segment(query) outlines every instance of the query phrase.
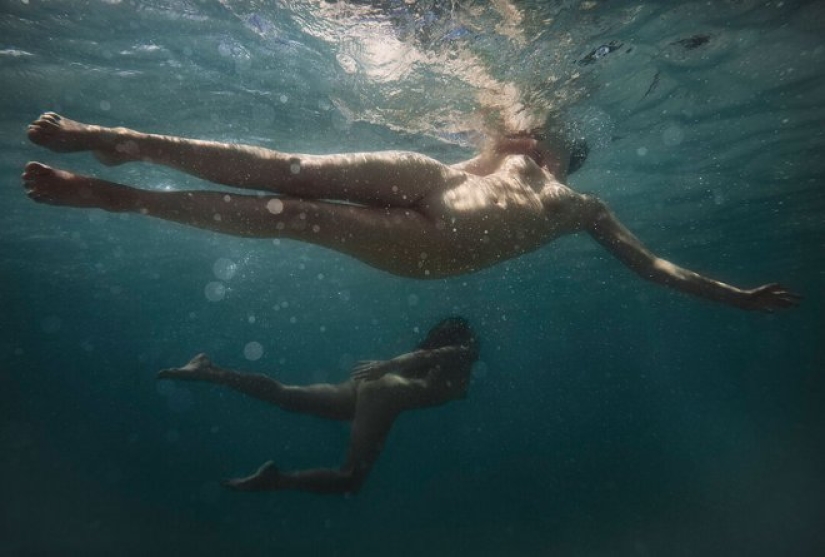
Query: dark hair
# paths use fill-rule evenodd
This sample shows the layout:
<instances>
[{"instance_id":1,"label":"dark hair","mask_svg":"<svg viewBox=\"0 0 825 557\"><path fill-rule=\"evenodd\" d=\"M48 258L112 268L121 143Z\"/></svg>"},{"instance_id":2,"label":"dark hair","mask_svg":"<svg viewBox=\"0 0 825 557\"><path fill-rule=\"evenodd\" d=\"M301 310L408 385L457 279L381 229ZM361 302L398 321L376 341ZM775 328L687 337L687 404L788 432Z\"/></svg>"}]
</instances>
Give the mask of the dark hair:
<instances>
[{"instance_id":1,"label":"dark hair","mask_svg":"<svg viewBox=\"0 0 825 557\"><path fill-rule=\"evenodd\" d=\"M583 139L579 139L574 141L571 148L571 152L568 170L568 174L572 174L581 168L588 157L590 149L588 143Z\"/></svg>"},{"instance_id":2,"label":"dark hair","mask_svg":"<svg viewBox=\"0 0 825 557\"><path fill-rule=\"evenodd\" d=\"M430 329L425 339L418 345L418 349L431 349L458 345L467 347L473 350L475 356L479 350L479 341L466 319L459 317L449 317L442 320Z\"/></svg>"}]
</instances>

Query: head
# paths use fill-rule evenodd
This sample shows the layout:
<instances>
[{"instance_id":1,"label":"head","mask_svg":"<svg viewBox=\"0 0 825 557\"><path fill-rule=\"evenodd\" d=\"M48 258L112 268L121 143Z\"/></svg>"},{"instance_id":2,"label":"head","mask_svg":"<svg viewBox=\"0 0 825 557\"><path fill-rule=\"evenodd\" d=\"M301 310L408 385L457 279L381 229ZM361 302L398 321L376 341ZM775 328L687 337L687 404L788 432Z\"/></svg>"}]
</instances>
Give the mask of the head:
<instances>
[{"instance_id":1,"label":"head","mask_svg":"<svg viewBox=\"0 0 825 557\"><path fill-rule=\"evenodd\" d=\"M528 155L539 165L563 181L569 175L581 168L589 152L589 147L584 139L572 139L569 127L565 126L556 115L548 115L545 122L540 125L505 134L501 143L505 150Z\"/></svg>"},{"instance_id":2,"label":"head","mask_svg":"<svg viewBox=\"0 0 825 557\"><path fill-rule=\"evenodd\" d=\"M466 346L472 350L474 357L478 357L479 347L479 343L478 339L466 320L461 317L450 317L444 319L431 328L426 337L418 346L419 349L432 349L455 345Z\"/></svg>"}]
</instances>

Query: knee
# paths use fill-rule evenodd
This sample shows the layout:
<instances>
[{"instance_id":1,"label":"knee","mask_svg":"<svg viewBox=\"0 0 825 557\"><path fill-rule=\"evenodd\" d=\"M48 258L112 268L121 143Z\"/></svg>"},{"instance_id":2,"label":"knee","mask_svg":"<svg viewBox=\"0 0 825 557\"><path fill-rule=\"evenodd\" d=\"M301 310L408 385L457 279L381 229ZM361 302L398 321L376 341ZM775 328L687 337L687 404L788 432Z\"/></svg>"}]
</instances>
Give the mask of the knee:
<instances>
[{"instance_id":1,"label":"knee","mask_svg":"<svg viewBox=\"0 0 825 557\"><path fill-rule=\"evenodd\" d=\"M368 470L359 471L356 467L348 467L340 471L340 489L341 493L349 495L354 495L358 493L362 487L366 479L368 472Z\"/></svg>"}]
</instances>

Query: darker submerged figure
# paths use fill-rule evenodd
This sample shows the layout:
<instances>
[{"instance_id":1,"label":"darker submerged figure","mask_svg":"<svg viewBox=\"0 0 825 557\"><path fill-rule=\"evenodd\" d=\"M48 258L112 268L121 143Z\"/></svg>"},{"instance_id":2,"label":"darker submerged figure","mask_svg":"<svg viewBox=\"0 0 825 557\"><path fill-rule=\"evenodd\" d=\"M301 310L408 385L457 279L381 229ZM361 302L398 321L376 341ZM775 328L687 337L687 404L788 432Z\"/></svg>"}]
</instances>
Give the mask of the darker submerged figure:
<instances>
[{"instance_id":1,"label":"darker submerged figure","mask_svg":"<svg viewBox=\"0 0 825 557\"><path fill-rule=\"evenodd\" d=\"M498 138L477 157L451 166L417 153L396 151L327 155L290 154L258 147L187 139L84 124L47 112L29 126L27 135L35 143L59 152L92 151L105 165L141 161L168 166L215 183L258 192L249 196L212 191L155 191L138 189L30 162L22 175L27 194L35 201L48 204L137 213L227 234L260 238L283 237L312 243L345 253L375 267L397 275L418 278L439 278L473 272L537 249L564 235L585 231L640 277L690 294L743 309L771 311L796 305L800 298L776 283L745 290L707 277L678 266L650 252L597 197L577 193L565 185L573 147L551 129L540 133L524 132ZM587 153L581 150L572 157L574 163Z\"/></svg>"},{"instance_id":2,"label":"darker submerged figure","mask_svg":"<svg viewBox=\"0 0 825 557\"><path fill-rule=\"evenodd\" d=\"M218 367L202 354L196 356L184 367L161 370L157 378L204 381L222 385L290 411L309 414L329 419L350 421L352 425L350 445L345 462L339 469L323 468L289 472L280 472L270 460L249 477L227 480L223 484L230 488L246 491L297 490L321 493L353 493L361 487L379 455L395 419L403 411L440 405L466 396L472 365L478 358L479 344L474 332L463 318L454 317L443 320L433 327L415 351L384 361L364 361L355 367L349 380L338 384L286 385L265 375L238 372Z\"/></svg>"}]
</instances>

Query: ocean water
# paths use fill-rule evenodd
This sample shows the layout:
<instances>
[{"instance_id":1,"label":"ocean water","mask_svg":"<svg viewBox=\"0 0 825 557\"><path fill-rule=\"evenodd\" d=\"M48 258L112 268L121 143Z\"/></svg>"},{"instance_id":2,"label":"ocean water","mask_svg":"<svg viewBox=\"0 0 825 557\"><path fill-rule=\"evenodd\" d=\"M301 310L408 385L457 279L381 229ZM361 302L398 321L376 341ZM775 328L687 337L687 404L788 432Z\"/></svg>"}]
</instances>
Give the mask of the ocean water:
<instances>
[{"instance_id":1,"label":"ocean water","mask_svg":"<svg viewBox=\"0 0 825 557\"><path fill-rule=\"evenodd\" d=\"M813 556L825 554L825 363L823 315L825 276L825 6L816 1L624 2L429 2L2 0L0 15L0 556L288 555L369 556ZM29 159L146 188L169 189L210 187L174 171L139 164L105 168L87 154L57 155L27 142L24 127L43 111L54 110L83 121L309 153L409 148L451 163L471 156L485 118L512 110L517 97L529 108L556 110L572 132L587 139L592 152L570 186L599 195L656 252L680 264L744 287L777 281L805 296L799 308L774 314L749 313L692 298L642 281L584 236L573 236L481 272L448 280L419 281L394 277L327 249L296 242L238 239L140 217L38 205L25 196L18 176ZM221 489L219 479L248 474L269 458L286 468L339 464L347 447L347 425L288 413L214 386L155 382L154 373L205 351L218 363L299 383L343 380L356 360L392 357L413 347L430 325L450 313L468 317L482 338L482 353L467 400L401 416L366 486L355 496L335 497L296 493L241 494Z\"/></svg>"}]
</instances>

